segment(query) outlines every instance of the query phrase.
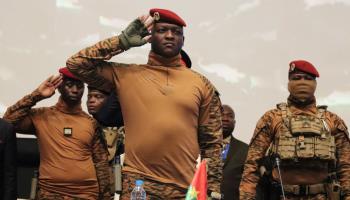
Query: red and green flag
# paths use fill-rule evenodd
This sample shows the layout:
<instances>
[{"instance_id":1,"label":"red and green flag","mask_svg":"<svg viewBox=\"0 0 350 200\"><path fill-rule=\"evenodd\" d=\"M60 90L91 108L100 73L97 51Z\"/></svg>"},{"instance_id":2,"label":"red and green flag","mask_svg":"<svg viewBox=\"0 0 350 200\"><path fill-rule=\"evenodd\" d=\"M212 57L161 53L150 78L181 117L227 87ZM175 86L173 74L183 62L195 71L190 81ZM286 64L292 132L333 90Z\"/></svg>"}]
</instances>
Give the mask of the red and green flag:
<instances>
[{"instance_id":1,"label":"red and green flag","mask_svg":"<svg viewBox=\"0 0 350 200\"><path fill-rule=\"evenodd\" d=\"M188 190L186 195L186 199L184 200L206 200L207 198L207 177L206 166L206 162L207 161L203 160L196 171L194 177Z\"/></svg>"}]
</instances>

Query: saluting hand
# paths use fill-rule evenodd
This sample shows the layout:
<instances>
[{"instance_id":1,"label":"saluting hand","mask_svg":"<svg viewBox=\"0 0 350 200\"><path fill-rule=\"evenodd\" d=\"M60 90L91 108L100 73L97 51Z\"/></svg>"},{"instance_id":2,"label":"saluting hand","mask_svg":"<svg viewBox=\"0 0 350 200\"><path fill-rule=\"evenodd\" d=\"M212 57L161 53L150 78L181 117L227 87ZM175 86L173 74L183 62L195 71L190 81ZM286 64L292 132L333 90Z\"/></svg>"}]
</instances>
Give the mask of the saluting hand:
<instances>
[{"instance_id":1,"label":"saluting hand","mask_svg":"<svg viewBox=\"0 0 350 200\"><path fill-rule=\"evenodd\" d=\"M48 98L55 94L55 91L60 84L62 83L63 79L62 75L53 75L51 76L43 82L41 83L37 89L37 90L43 98Z\"/></svg>"},{"instance_id":2,"label":"saluting hand","mask_svg":"<svg viewBox=\"0 0 350 200\"><path fill-rule=\"evenodd\" d=\"M133 22L129 24L127 28L118 36L121 44L124 50L126 50L132 47L142 46L143 45L150 41L151 36L150 33L151 29L153 28L153 24L154 20L148 13L147 15L143 15L134 20Z\"/></svg>"}]
</instances>

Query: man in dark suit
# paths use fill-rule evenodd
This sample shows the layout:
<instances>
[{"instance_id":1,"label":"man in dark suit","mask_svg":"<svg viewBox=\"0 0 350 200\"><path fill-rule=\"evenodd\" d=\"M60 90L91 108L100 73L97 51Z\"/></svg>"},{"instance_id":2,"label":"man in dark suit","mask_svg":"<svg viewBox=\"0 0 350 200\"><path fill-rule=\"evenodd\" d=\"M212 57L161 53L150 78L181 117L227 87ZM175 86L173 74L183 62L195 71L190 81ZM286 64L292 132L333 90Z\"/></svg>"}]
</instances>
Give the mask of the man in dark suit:
<instances>
[{"instance_id":1,"label":"man in dark suit","mask_svg":"<svg viewBox=\"0 0 350 200\"><path fill-rule=\"evenodd\" d=\"M0 199L7 200L13 200L17 198L16 183L16 136L13 130L12 126L7 123L2 119L0 119Z\"/></svg>"},{"instance_id":2,"label":"man in dark suit","mask_svg":"<svg viewBox=\"0 0 350 200\"><path fill-rule=\"evenodd\" d=\"M223 180L221 186L221 193L224 194L224 200L239 200L239 190L238 190L241 179L242 174L244 165L246 158L248 149L248 145L232 136L233 131L235 127L235 114L232 108L227 105L223 105L222 123L223 125L224 149L222 153L222 158L224 163L223 170Z\"/></svg>"}]
</instances>

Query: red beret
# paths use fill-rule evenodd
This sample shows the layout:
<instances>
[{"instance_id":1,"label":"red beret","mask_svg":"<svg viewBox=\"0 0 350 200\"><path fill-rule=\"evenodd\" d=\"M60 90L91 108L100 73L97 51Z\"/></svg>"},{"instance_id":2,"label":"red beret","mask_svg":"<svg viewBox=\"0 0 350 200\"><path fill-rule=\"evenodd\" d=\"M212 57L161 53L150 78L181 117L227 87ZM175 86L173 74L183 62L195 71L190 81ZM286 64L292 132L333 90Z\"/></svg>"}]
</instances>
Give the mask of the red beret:
<instances>
[{"instance_id":1,"label":"red beret","mask_svg":"<svg viewBox=\"0 0 350 200\"><path fill-rule=\"evenodd\" d=\"M295 71L296 70L302 71L303 72L308 73L316 77L319 77L319 73L315 67L314 66L314 65L307 61L303 60L294 60L296 61L292 61L289 65L290 66L289 70L289 73L291 73Z\"/></svg>"},{"instance_id":2,"label":"red beret","mask_svg":"<svg viewBox=\"0 0 350 200\"><path fill-rule=\"evenodd\" d=\"M67 67L64 67L59 69L59 74L60 72L63 76L74 79L79 80L79 79L72 74L68 69Z\"/></svg>"},{"instance_id":3,"label":"red beret","mask_svg":"<svg viewBox=\"0 0 350 200\"><path fill-rule=\"evenodd\" d=\"M181 18L175 13L169 10L156 8L154 8L150 10L150 14L153 18L154 16L155 21L167 22L170 23L185 27L186 25L185 21Z\"/></svg>"}]
</instances>

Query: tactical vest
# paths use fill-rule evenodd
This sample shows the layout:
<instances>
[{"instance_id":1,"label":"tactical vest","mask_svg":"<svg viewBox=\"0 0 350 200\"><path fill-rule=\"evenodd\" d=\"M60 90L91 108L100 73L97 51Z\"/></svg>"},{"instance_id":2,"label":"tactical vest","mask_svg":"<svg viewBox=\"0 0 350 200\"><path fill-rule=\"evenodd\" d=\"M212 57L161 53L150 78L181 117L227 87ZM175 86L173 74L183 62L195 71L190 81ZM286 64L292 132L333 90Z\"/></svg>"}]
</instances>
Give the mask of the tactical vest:
<instances>
[{"instance_id":1,"label":"tactical vest","mask_svg":"<svg viewBox=\"0 0 350 200\"><path fill-rule=\"evenodd\" d=\"M117 149L120 145L124 143L124 139L125 133L124 126L120 127L104 127L102 131L103 131L104 138L107 145L109 155L108 156L108 160L111 161L115 158L115 155L118 149Z\"/></svg>"},{"instance_id":2,"label":"tactical vest","mask_svg":"<svg viewBox=\"0 0 350 200\"><path fill-rule=\"evenodd\" d=\"M325 112L327 108L326 106L317 106L317 116L303 115L293 115L285 102L277 105L277 108L281 111L282 117L282 125L276 134L275 139L270 147L269 152L270 155L277 155L283 161L299 162L305 160L317 160L329 162L333 164L336 160L335 151L335 138L331 134L330 129L325 120ZM287 164L291 162L283 162Z\"/></svg>"}]
</instances>

